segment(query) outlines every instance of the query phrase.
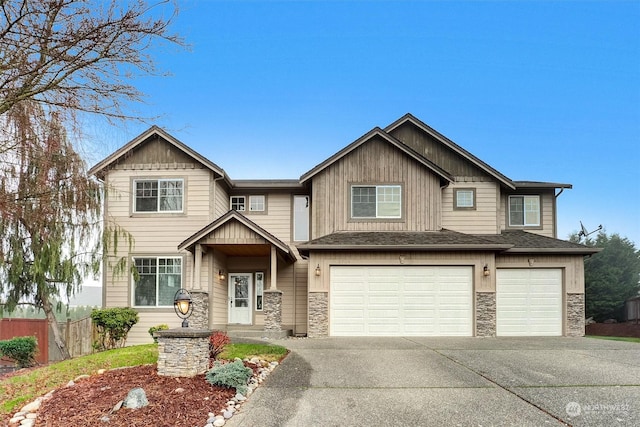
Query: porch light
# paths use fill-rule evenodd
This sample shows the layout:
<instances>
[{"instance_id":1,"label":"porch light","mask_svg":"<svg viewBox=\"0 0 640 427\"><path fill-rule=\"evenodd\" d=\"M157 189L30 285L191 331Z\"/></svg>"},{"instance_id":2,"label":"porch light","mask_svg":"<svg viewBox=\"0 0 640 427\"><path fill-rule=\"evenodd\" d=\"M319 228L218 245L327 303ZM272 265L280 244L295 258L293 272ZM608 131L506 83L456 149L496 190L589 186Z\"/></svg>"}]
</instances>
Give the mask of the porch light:
<instances>
[{"instance_id":1,"label":"porch light","mask_svg":"<svg viewBox=\"0 0 640 427\"><path fill-rule=\"evenodd\" d=\"M219 270L219 271L218 275L220 280L224 280L225 278L225 274L223 270Z\"/></svg>"},{"instance_id":2,"label":"porch light","mask_svg":"<svg viewBox=\"0 0 640 427\"><path fill-rule=\"evenodd\" d=\"M483 274L485 277L490 276L490 271L488 265L489 264L485 264L484 268L483 269Z\"/></svg>"},{"instance_id":3,"label":"porch light","mask_svg":"<svg viewBox=\"0 0 640 427\"><path fill-rule=\"evenodd\" d=\"M319 264L318 264L315 270L315 276L318 276L318 278L321 274L321 272Z\"/></svg>"},{"instance_id":4,"label":"porch light","mask_svg":"<svg viewBox=\"0 0 640 427\"><path fill-rule=\"evenodd\" d=\"M175 311L179 318L183 319L182 327L189 327L187 319L191 316L193 309L193 305L191 296L189 292L185 289L181 289L176 292L174 299L174 307Z\"/></svg>"}]
</instances>

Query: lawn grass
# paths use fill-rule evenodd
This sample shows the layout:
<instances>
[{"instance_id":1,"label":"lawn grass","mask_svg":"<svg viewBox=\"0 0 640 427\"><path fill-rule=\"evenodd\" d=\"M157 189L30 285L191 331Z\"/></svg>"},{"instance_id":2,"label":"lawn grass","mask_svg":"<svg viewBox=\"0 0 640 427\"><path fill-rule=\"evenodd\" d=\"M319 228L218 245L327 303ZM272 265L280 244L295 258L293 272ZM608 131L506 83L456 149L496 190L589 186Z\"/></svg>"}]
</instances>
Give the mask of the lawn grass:
<instances>
[{"instance_id":1,"label":"lawn grass","mask_svg":"<svg viewBox=\"0 0 640 427\"><path fill-rule=\"evenodd\" d=\"M35 369L26 370L24 374L11 376L0 380L0 417L11 414L20 409L23 405L48 392L64 385L80 375L86 374L90 375L101 369L112 369L122 367L130 367L156 363L158 355L157 344L147 344L106 351L55 363ZM218 358L227 359L252 357L256 356L268 361L279 360L287 353L287 349L280 346L256 344L229 344Z\"/></svg>"},{"instance_id":2,"label":"lawn grass","mask_svg":"<svg viewBox=\"0 0 640 427\"><path fill-rule=\"evenodd\" d=\"M587 338L591 338L609 340L622 341L640 343L640 338L636 337L622 337L608 336L586 335Z\"/></svg>"}]
</instances>

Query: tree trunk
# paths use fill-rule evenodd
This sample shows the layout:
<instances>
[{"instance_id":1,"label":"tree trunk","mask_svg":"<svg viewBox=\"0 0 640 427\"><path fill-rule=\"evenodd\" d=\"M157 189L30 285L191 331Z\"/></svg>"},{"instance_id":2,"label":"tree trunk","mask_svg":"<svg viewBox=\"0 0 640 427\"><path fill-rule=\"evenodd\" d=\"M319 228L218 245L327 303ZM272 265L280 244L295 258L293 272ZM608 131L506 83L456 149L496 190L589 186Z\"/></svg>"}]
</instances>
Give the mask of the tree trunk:
<instances>
[{"instance_id":1,"label":"tree trunk","mask_svg":"<svg viewBox=\"0 0 640 427\"><path fill-rule=\"evenodd\" d=\"M70 359L71 357L66 346L64 338L62 336L57 320L56 320L53 308L47 296L42 297L42 304L45 314L54 336L54 341L60 352L62 359L65 360Z\"/></svg>"}]
</instances>

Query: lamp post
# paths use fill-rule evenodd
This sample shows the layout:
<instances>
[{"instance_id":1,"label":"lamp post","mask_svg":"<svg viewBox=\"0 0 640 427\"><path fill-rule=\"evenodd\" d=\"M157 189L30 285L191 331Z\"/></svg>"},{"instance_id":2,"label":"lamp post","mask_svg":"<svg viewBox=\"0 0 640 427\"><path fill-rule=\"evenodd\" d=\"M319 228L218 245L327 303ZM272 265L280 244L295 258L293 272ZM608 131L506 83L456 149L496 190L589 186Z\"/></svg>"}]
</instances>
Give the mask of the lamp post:
<instances>
[{"instance_id":1,"label":"lamp post","mask_svg":"<svg viewBox=\"0 0 640 427\"><path fill-rule=\"evenodd\" d=\"M176 292L174 299L174 307L175 311L179 318L183 319L182 326L184 328L189 327L188 320L187 320L191 315L193 311L193 304L191 296L189 292L185 289L181 289Z\"/></svg>"}]
</instances>

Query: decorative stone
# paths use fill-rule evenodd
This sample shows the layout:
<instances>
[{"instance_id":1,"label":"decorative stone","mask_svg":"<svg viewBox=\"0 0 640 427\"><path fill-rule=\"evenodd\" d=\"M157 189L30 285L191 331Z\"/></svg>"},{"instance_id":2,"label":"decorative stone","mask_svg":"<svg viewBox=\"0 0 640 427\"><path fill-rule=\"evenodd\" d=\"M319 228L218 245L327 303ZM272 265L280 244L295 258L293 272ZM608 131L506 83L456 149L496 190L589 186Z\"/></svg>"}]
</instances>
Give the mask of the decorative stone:
<instances>
[{"instance_id":1,"label":"decorative stone","mask_svg":"<svg viewBox=\"0 0 640 427\"><path fill-rule=\"evenodd\" d=\"M106 369L98 369L97 372L97 374L101 375L105 373L106 371Z\"/></svg>"},{"instance_id":2,"label":"decorative stone","mask_svg":"<svg viewBox=\"0 0 640 427\"><path fill-rule=\"evenodd\" d=\"M233 416L233 412L229 411L230 410L225 410L222 414L225 419L229 419L230 418Z\"/></svg>"},{"instance_id":3,"label":"decorative stone","mask_svg":"<svg viewBox=\"0 0 640 427\"><path fill-rule=\"evenodd\" d=\"M207 292L200 290L190 290L190 292L193 304L192 303L193 311L188 320L190 328L199 329L207 329L209 324L209 314L208 316L209 308L209 297Z\"/></svg>"},{"instance_id":4,"label":"decorative stone","mask_svg":"<svg viewBox=\"0 0 640 427\"><path fill-rule=\"evenodd\" d=\"M112 409L112 412L116 412L121 409L122 405L123 407L124 400L120 400Z\"/></svg>"},{"instance_id":5,"label":"decorative stone","mask_svg":"<svg viewBox=\"0 0 640 427\"><path fill-rule=\"evenodd\" d=\"M16 424L20 422L26 418L27 417L20 415L22 416L15 416L9 420L9 424Z\"/></svg>"},{"instance_id":6,"label":"decorative stone","mask_svg":"<svg viewBox=\"0 0 640 427\"><path fill-rule=\"evenodd\" d=\"M176 377L191 377L205 372L209 366L209 338L212 330L207 329L195 329L190 327L188 328L177 328L155 332L154 336L158 341L158 358L157 365L158 375Z\"/></svg>"},{"instance_id":7,"label":"decorative stone","mask_svg":"<svg viewBox=\"0 0 640 427\"><path fill-rule=\"evenodd\" d=\"M176 393L182 393L186 390L185 389L180 387L176 389L173 391Z\"/></svg>"},{"instance_id":8,"label":"decorative stone","mask_svg":"<svg viewBox=\"0 0 640 427\"><path fill-rule=\"evenodd\" d=\"M328 312L328 292L309 292L308 319L308 337L327 337L329 329Z\"/></svg>"},{"instance_id":9,"label":"decorative stone","mask_svg":"<svg viewBox=\"0 0 640 427\"><path fill-rule=\"evenodd\" d=\"M106 423L110 422L110 417L106 416L104 416L100 418L100 421L104 423Z\"/></svg>"},{"instance_id":10,"label":"decorative stone","mask_svg":"<svg viewBox=\"0 0 640 427\"><path fill-rule=\"evenodd\" d=\"M42 398L37 398L32 402L26 405L21 408L20 412L26 413L33 412L37 412L39 409L41 405Z\"/></svg>"},{"instance_id":11,"label":"decorative stone","mask_svg":"<svg viewBox=\"0 0 640 427\"><path fill-rule=\"evenodd\" d=\"M213 424L214 427L220 427L224 426L226 422L224 418L220 419L216 419Z\"/></svg>"},{"instance_id":12,"label":"decorative stone","mask_svg":"<svg viewBox=\"0 0 640 427\"><path fill-rule=\"evenodd\" d=\"M238 392L235 396L236 401L241 402L245 400L246 400L246 398L243 394L239 393Z\"/></svg>"},{"instance_id":13,"label":"decorative stone","mask_svg":"<svg viewBox=\"0 0 640 427\"><path fill-rule=\"evenodd\" d=\"M142 388L135 388L130 390L123 402L123 406L127 408L134 409L138 409L144 407L148 405L148 401L146 395L146 394Z\"/></svg>"},{"instance_id":14,"label":"decorative stone","mask_svg":"<svg viewBox=\"0 0 640 427\"><path fill-rule=\"evenodd\" d=\"M37 417L37 413L30 413L26 415L26 419L36 419Z\"/></svg>"},{"instance_id":15,"label":"decorative stone","mask_svg":"<svg viewBox=\"0 0 640 427\"><path fill-rule=\"evenodd\" d=\"M66 385L66 387L71 387L75 385L75 382L72 380L70 380Z\"/></svg>"},{"instance_id":16,"label":"decorative stone","mask_svg":"<svg viewBox=\"0 0 640 427\"><path fill-rule=\"evenodd\" d=\"M34 419L24 419L26 420L22 420L20 424L20 427L33 427L35 424L36 420Z\"/></svg>"},{"instance_id":17,"label":"decorative stone","mask_svg":"<svg viewBox=\"0 0 640 427\"><path fill-rule=\"evenodd\" d=\"M496 296L495 292L478 292L476 295L476 336L481 337L494 337L496 334Z\"/></svg>"},{"instance_id":18,"label":"decorative stone","mask_svg":"<svg viewBox=\"0 0 640 427\"><path fill-rule=\"evenodd\" d=\"M264 331L282 331L282 291L278 290L268 289L265 290L263 295L264 301L263 307L264 319Z\"/></svg>"},{"instance_id":19,"label":"decorative stone","mask_svg":"<svg viewBox=\"0 0 640 427\"><path fill-rule=\"evenodd\" d=\"M73 381L77 383L78 382L84 379L90 378L90 376L86 374L82 374L82 375L77 376Z\"/></svg>"},{"instance_id":20,"label":"decorative stone","mask_svg":"<svg viewBox=\"0 0 640 427\"><path fill-rule=\"evenodd\" d=\"M585 333L585 309L584 294L572 294L570 293L566 295L567 313L567 326L566 335L573 337L582 337Z\"/></svg>"}]
</instances>

